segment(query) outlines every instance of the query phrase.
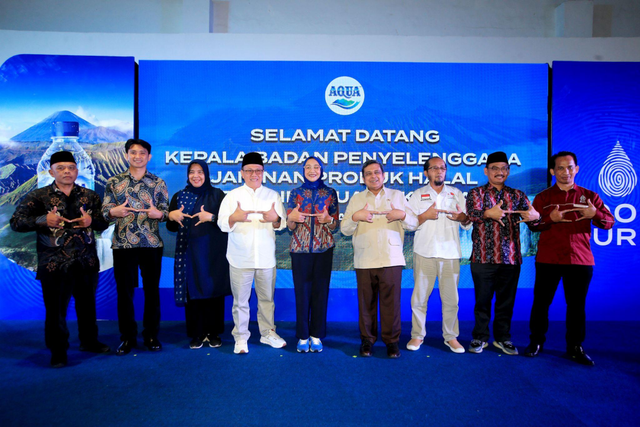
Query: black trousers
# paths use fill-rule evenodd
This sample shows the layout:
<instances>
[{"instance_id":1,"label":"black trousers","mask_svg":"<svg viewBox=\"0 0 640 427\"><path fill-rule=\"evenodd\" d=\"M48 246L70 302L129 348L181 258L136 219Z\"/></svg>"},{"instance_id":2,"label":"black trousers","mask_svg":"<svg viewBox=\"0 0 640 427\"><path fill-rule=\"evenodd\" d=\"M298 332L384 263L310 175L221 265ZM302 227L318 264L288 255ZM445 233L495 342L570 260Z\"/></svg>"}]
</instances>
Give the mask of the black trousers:
<instances>
[{"instance_id":1,"label":"black trousers","mask_svg":"<svg viewBox=\"0 0 640 427\"><path fill-rule=\"evenodd\" d=\"M145 301L144 301L143 330L142 334L145 340L153 338L157 339L160 320L160 308L159 285L163 247L158 248L113 249L114 267L114 272L117 288L117 299L119 327L122 340L135 340L137 336L137 324L135 320L134 301L133 303L134 290L138 285L138 268L142 277Z\"/></svg>"},{"instance_id":2,"label":"black trousers","mask_svg":"<svg viewBox=\"0 0 640 427\"><path fill-rule=\"evenodd\" d=\"M52 353L65 353L69 347L68 339L69 335L66 319L67 311L71 296L74 296L80 343L88 345L97 341L98 329L96 321L95 294L98 281L98 273L85 274L82 270L78 269L66 273L60 272L46 275L46 277L39 279L41 283L46 313L45 320L45 343Z\"/></svg>"},{"instance_id":3,"label":"black trousers","mask_svg":"<svg viewBox=\"0 0 640 427\"><path fill-rule=\"evenodd\" d=\"M296 336L300 339L307 339L311 336L323 339L326 335L326 325L327 309L333 257L333 248L321 253L290 253L291 257L296 306Z\"/></svg>"},{"instance_id":4,"label":"black trousers","mask_svg":"<svg viewBox=\"0 0 640 427\"><path fill-rule=\"evenodd\" d=\"M566 339L567 347L580 346L584 340L586 332L586 316L585 311L586 297L593 273L593 266L583 265L567 265L536 263L536 276L534 288L534 297L530 320L531 342L542 345L547 340L545 336L549 325L548 312L561 279L562 280L567 307L566 314Z\"/></svg>"},{"instance_id":5,"label":"black trousers","mask_svg":"<svg viewBox=\"0 0 640 427\"><path fill-rule=\"evenodd\" d=\"M493 325L493 331L494 339L499 342L511 340L510 330L514 304L521 267L520 265L490 264L471 263L471 270L474 286L476 302L474 310L475 318L475 326L472 332L473 338L485 342L489 342L489 325L491 318L491 311L492 301L495 294L495 315Z\"/></svg>"},{"instance_id":6,"label":"black trousers","mask_svg":"<svg viewBox=\"0 0 640 427\"><path fill-rule=\"evenodd\" d=\"M187 334L188 337L193 338L197 337L201 339L209 335L214 336L221 335L224 331L224 317L225 297L223 296L213 298L197 299L190 299L187 294L187 302L185 306L185 315Z\"/></svg>"},{"instance_id":7,"label":"black trousers","mask_svg":"<svg viewBox=\"0 0 640 427\"><path fill-rule=\"evenodd\" d=\"M385 344L396 343L400 340L401 328L401 286L403 266L395 266L370 269L355 269L357 282L357 288L359 312L359 323L361 339L375 343L377 338L378 299L380 307L381 339Z\"/></svg>"}]
</instances>

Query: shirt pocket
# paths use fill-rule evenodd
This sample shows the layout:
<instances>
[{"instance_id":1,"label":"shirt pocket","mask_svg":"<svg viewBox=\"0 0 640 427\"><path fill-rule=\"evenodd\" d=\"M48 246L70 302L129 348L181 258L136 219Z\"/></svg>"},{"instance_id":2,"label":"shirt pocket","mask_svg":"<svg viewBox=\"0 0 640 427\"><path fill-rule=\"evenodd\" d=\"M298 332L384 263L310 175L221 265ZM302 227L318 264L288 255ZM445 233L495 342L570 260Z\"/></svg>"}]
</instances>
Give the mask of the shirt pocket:
<instances>
[{"instance_id":1,"label":"shirt pocket","mask_svg":"<svg viewBox=\"0 0 640 427\"><path fill-rule=\"evenodd\" d=\"M388 238L388 242L390 246L402 246L403 244L402 240L398 232L393 232L391 233L390 233Z\"/></svg>"}]
</instances>

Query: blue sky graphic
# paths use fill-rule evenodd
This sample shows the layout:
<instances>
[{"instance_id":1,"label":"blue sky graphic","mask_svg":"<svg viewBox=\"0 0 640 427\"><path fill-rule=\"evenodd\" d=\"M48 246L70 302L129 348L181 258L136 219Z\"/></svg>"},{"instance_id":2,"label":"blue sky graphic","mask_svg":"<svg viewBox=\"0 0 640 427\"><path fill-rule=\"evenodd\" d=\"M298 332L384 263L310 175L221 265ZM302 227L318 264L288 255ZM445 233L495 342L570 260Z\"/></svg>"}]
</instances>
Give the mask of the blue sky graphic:
<instances>
[{"instance_id":1,"label":"blue sky graphic","mask_svg":"<svg viewBox=\"0 0 640 427\"><path fill-rule=\"evenodd\" d=\"M122 129L128 127L132 129L134 98L134 59L129 57L71 56L45 55L17 55L6 60L0 68L0 142L5 141L48 116L57 111L68 110L97 125L112 126Z\"/></svg>"}]
</instances>

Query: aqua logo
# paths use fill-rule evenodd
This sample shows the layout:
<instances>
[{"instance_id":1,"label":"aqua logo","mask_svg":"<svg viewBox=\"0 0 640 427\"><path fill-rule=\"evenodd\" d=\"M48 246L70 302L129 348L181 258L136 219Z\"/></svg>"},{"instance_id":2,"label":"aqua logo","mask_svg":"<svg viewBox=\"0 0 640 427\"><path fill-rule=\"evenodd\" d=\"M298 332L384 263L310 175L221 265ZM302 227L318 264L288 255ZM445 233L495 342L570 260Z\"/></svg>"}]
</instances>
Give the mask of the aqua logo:
<instances>
[{"instance_id":1,"label":"aqua logo","mask_svg":"<svg viewBox=\"0 0 640 427\"><path fill-rule=\"evenodd\" d=\"M334 112L340 115L351 115L358 111L363 105L365 97L364 89L357 80L346 76L342 76L331 81L327 87L325 93L325 100L329 108Z\"/></svg>"},{"instance_id":2,"label":"aqua logo","mask_svg":"<svg viewBox=\"0 0 640 427\"><path fill-rule=\"evenodd\" d=\"M599 173L598 180L599 185L604 193L611 197L623 197L629 195L633 190L637 183L637 175L629 158L619 142L618 141L605 161L603 166Z\"/></svg>"}]
</instances>

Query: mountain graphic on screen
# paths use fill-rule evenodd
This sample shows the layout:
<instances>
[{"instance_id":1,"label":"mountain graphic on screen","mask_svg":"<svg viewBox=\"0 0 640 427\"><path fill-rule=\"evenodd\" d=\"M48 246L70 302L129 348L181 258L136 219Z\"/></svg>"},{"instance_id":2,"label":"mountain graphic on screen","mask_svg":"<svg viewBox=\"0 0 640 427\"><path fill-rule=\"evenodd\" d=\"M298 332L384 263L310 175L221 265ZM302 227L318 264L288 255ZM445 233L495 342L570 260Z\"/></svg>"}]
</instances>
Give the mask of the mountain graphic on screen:
<instances>
[{"instance_id":1,"label":"mountain graphic on screen","mask_svg":"<svg viewBox=\"0 0 640 427\"><path fill-rule=\"evenodd\" d=\"M16 142L38 142L51 140L52 127L52 123L59 121L74 121L79 123L80 130L79 135L79 142L84 143L93 144L114 142L126 140L132 136L129 134L109 127L97 126L83 119L70 111L63 110L54 113L43 120L11 138L10 140Z\"/></svg>"}]
</instances>

